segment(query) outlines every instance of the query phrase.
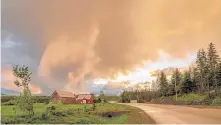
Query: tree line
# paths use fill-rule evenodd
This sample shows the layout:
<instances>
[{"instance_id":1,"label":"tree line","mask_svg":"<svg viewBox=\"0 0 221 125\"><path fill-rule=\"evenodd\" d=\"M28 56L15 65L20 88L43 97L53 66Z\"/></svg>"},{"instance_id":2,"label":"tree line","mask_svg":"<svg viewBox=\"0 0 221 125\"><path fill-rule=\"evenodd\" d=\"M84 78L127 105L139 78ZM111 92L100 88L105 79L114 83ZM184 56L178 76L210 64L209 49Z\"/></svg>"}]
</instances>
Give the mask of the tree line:
<instances>
[{"instance_id":1,"label":"tree line","mask_svg":"<svg viewBox=\"0 0 221 125\"><path fill-rule=\"evenodd\" d=\"M173 72L171 78L169 79L166 74L162 71L158 74L157 75L157 80L152 82L152 90L140 89L136 89L135 91L131 91L125 90L121 93L121 102L130 102L131 98L135 95L138 102L150 101L152 99L164 96L174 96L176 97L184 94L188 94L193 93L201 95L208 95L209 98L214 98L218 96L221 96L221 60L219 55L215 46L215 44L211 43L210 43L207 49L202 48L198 50L196 59L194 63L186 70L182 72L177 67Z\"/></svg>"},{"instance_id":2,"label":"tree line","mask_svg":"<svg viewBox=\"0 0 221 125\"><path fill-rule=\"evenodd\" d=\"M210 43L206 53L206 51L203 48L198 50L196 59L195 64L191 65L188 70L184 71L185 72L180 72L178 68L174 70L172 75L171 80L168 80L166 74L162 71L157 77L156 84L158 85L159 91L161 96L168 96L186 93L186 94L191 93L195 93L202 94L214 91L216 95L218 91L221 87L221 61L214 44Z\"/></svg>"}]
</instances>

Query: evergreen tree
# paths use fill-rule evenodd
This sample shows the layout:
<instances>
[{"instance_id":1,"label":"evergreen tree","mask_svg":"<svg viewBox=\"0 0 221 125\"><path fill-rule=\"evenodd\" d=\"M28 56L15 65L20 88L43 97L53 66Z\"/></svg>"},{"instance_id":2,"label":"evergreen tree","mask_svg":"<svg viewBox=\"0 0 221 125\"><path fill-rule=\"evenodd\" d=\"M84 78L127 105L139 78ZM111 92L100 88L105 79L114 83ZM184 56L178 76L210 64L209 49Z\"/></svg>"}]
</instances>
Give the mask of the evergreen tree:
<instances>
[{"instance_id":1,"label":"evergreen tree","mask_svg":"<svg viewBox=\"0 0 221 125\"><path fill-rule=\"evenodd\" d=\"M219 63L218 67L217 65L216 74L216 81L217 87L215 88L220 87L221 87L221 63Z\"/></svg>"},{"instance_id":2,"label":"evergreen tree","mask_svg":"<svg viewBox=\"0 0 221 125\"><path fill-rule=\"evenodd\" d=\"M193 84L195 87L193 91L196 92L198 90L199 90L200 85L198 84L199 82L199 78L200 80L199 76L199 72L197 72L197 68L193 67L192 68L191 73L191 77Z\"/></svg>"},{"instance_id":3,"label":"evergreen tree","mask_svg":"<svg viewBox=\"0 0 221 125\"><path fill-rule=\"evenodd\" d=\"M215 48L215 44L211 43L210 43L208 48L207 57L208 70L209 70L207 77L208 76L207 84L208 88L209 91L211 86L212 87L217 88L218 84L218 81L216 79L216 74L217 76L216 72L218 67L219 61L219 55L217 54L217 50Z\"/></svg>"},{"instance_id":4,"label":"evergreen tree","mask_svg":"<svg viewBox=\"0 0 221 125\"><path fill-rule=\"evenodd\" d=\"M159 76L158 80L159 84L159 90L162 96L166 96L168 92L168 81L164 72L162 71Z\"/></svg>"},{"instance_id":5,"label":"evergreen tree","mask_svg":"<svg viewBox=\"0 0 221 125\"><path fill-rule=\"evenodd\" d=\"M189 71L185 71L182 78L180 87L181 89L181 93L189 93L194 91L195 86L192 81L191 78L191 72Z\"/></svg>"},{"instance_id":6,"label":"evergreen tree","mask_svg":"<svg viewBox=\"0 0 221 125\"><path fill-rule=\"evenodd\" d=\"M178 87L181 81L181 73L177 67L173 72L171 79L171 84L170 91L171 89L171 94L174 95L176 94L177 96Z\"/></svg>"},{"instance_id":7,"label":"evergreen tree","mask_svg":"<svg viewBox=\"0 0 221 125\"><path fill-rule=\"evenodd\" d=\"M207 84L208 75L207 77L208 73L208 67L207 63L206 52L205 53L204 49L202 49L198 51L197 56L196 64L197 66L197 71L199 74L199 81L200 91L204 91L205 90L206 82Z\"/></svg>"}]
</instances>

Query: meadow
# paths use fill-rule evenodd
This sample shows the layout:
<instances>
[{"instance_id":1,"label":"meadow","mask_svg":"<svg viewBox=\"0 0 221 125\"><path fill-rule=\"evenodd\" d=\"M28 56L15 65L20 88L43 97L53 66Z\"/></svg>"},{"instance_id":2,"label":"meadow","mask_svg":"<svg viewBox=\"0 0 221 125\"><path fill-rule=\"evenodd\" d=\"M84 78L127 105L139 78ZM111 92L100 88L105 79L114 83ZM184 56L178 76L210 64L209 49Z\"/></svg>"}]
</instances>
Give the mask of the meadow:
<instances>
[{"instance_id":1,"label":"meadow","mask_svg":"<svg viewBox=\"0 0 221 125\"><path fill-rule=\"evenodd\" d=\"M31 117L27 117L23 114L18 112L15 112L13 109L17 107L14 105L2 105L1 108L1 123L6 124L62 124L95 124L147 124L154 123L154 121L146 114L140 109L134 107L117 104L103 103L97 103L97 104L93 106L92 104L53 104L35 103L34 106L35 115ZM54 109L52 112L46 114L47 107L52 107L53 105Z\"/></svg>"}]
</instances>

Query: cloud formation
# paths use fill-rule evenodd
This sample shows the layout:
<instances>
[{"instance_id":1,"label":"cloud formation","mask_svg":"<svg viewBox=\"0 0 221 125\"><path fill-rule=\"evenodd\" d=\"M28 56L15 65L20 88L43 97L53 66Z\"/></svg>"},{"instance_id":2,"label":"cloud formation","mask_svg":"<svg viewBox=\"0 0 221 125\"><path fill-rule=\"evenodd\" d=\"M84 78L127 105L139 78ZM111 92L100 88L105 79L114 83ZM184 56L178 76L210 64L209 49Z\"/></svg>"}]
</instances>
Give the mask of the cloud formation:
<instances>
[{"instance_id":1,"label":"cloud formation","mask_svg":"<svg viewBox=\"0 0 221 125\"><path fill-rule=\"evenodd\" d=\"M26 46L23 50L19 48L20 51L24 51L24 53L15 53L22 58L29 58L36 61L34 65L30 64L38 73L44 82L48 80L45 84L49 86L53 85L54 88L59 88L62 86L67 89L83 91L87 91L84 81L88 79L99 78L112 78L120 72L126 74L138 67L142 67L144 61L158 59L158 51L162 50L168 53L174 58L186 58L189 53L194 53L198 49L202 47L206 47L209 42L215 43L218 48L221 49L221 0L204 1L200 0L183 0L179 1L175 0L161 0L157 1L147 0L122 0L118 1L110 0L67 0L63 1L59 0L39 0L35 1L23 0L16 1L12 0L2 0L2 19L3 41L11 35L15 36L12 40L21 43ZM16 64L18 60L13 60L8 56L2 59L7 63L12 63ZM6 54L12 49L6 49L2 52ZM79 86L84 89L78 90ZM27 63L33 63L31 60ZM12 61L8 62L9 58Z\"/></svg>"},{"instance_id":2,"label":"cloud formation","mask_svg":"<svg viewBox=\"0 0 221 125\"><path fill-rule=\"evenodd\" d=\"M12 90L20 92L22 89L22 87L17 87L14 83L14 82L17 78L13 75L12 70L7 69L3 69L1 73L2 80L1 81L2 84L1 85L2 88L6 88ZM32 94L39 94L41 93L41 89L35 84L34 83L30 83L29 86L30 90Z\"/></svg>"}]
</instances>

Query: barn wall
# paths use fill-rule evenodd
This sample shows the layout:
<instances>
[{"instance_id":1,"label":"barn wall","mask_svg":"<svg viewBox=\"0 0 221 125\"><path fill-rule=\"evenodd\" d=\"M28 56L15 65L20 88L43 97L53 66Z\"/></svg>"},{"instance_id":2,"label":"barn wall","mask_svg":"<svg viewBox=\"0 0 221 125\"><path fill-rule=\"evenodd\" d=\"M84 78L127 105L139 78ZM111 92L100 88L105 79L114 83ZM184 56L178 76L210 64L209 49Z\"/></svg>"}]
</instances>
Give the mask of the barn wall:
<instances>
[{"instance_id":1,"label":"barn wall","mask_svg":"<svg viewBox=\"0 0 221 125\"><path fill-rule=\"evenodd\" d=\"M84 99L77 99L77 103L81 104L82 102L83 104L83 100L86 100L87 105L88 104L92 104L93 102L93 98L88 99L82 98Z\"/></svg>"},{"instance_id":2,"label":"barn wall","mask_svg":"<svg viewBox=\"0 0 221 125\"><path fill-rule=\"evenodd\" d=\"M57 93L55 93L52 97L51 99L52 103L59 103L60 101L59 97Z\"/></svg>"},{"instance_id":3,"label":"barn wall","mask_svg":"<svg viewBox=\"0 0 221 125\"><path fill-rule=\"evenodd\" d=\"M62 97L59 99L63 102L61 103L67 104L71 104L76 102L74 101L76 101L74 97Z\"/></svg>"},{"instance_id":4,"label":"barn wall","mask_svg":"<svg viewBox=\"0 0 221 125\"><path fill-rule=\"evenodd\" d=\"M54 93L54 94L51 98L52 103L58 103L71 104L76 102L76 101L75 97L61 97L56 93Z\"/></svg>"}]
</instances>

